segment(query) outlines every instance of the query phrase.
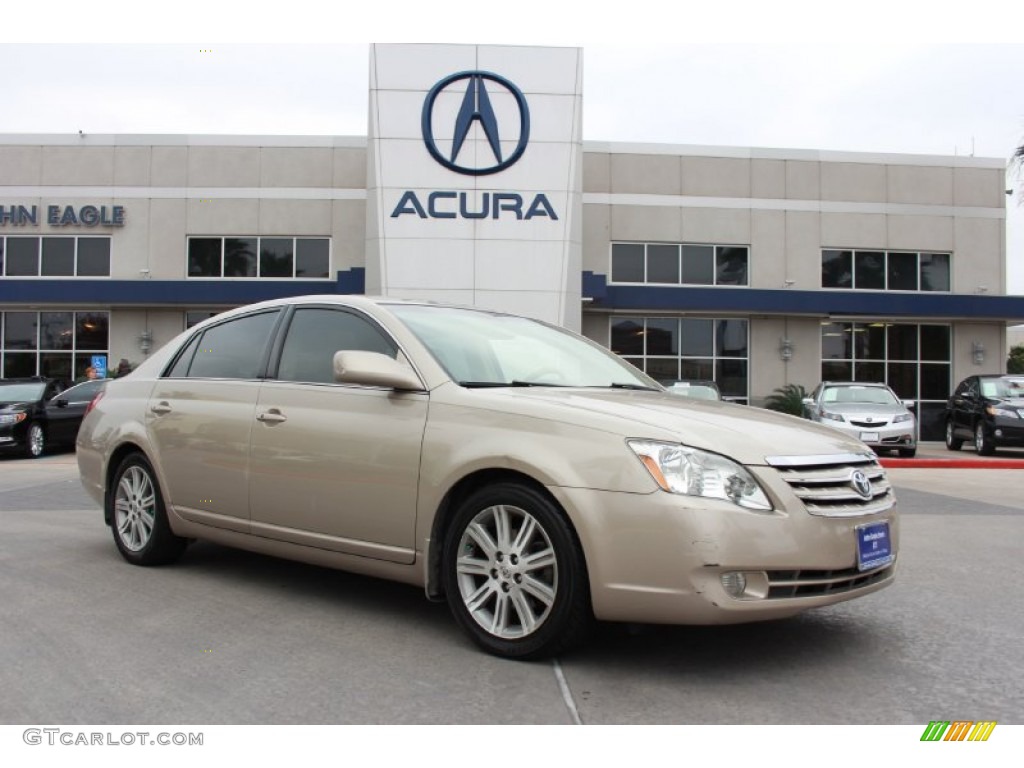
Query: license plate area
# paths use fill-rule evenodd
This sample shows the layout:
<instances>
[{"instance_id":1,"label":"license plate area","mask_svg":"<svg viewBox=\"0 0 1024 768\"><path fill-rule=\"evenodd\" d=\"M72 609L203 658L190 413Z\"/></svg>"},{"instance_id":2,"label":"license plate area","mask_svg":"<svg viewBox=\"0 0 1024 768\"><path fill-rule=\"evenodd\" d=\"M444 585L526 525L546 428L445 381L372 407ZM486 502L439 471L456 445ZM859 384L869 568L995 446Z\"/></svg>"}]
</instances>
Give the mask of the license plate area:
<instances>
[{"instance_id":1,"label":"license plate area","mask_svg":"<svg viewBox=\"0 0 1024 768\"><path fill-rule=\"evenodd\" d=\"M892 545L888 520L880 522L863 525L856 528L857 542L857 566L859 571L871 570L887 565L893 561Z\"/></svg>"},{"instance_id":2,"label":"license plate area","mask_svg":"<svg viewBox=\"0 0 1024 768\"><path fill-rule=\"evenodd\" d=\"M860 440L863 442L879 442L880 436L878 432L860 432Z\"/></svg>"}]
</instances>

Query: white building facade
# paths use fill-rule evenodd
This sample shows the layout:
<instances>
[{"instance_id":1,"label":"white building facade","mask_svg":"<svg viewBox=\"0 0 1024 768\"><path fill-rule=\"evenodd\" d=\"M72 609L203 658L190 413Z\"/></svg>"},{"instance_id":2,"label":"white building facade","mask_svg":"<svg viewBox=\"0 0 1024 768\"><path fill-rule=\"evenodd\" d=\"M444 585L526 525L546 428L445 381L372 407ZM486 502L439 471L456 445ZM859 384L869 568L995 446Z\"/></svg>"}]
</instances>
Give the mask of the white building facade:
<instances>
[{"instance_id":1,"label":"white building facade","mask_svg":"<svg viewBox=\"0 0 1024 768\"><path fill-rule=\"evenodd\" d=\"M169 136L0 136L0 372L4 377L44 375L73 380L92 362L137 361L200 319L230 307L279 296L315 293L367 293L469 304L536 317L585 333L663 381L714 378L728 398L756 405L776 388L793 382L809 389L822 379L887 381L903 398L918 400L923 440L941 437L941 407L955 383L970 373L1002 371L1008 324L1024 322L1024 298L1005 296L1005 161L996 159L583 142L583 51L572 48L382 45L370 48L369 127L366 137Z\"/></svg>"}]
</instances>

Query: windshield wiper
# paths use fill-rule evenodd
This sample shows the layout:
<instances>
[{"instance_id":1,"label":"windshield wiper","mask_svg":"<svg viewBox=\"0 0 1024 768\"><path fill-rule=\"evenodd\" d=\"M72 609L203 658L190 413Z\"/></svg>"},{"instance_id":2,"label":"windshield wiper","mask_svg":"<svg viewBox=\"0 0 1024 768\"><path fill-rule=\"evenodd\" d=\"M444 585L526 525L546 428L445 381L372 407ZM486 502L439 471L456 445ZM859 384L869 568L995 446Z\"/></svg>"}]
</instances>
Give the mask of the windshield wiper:
<instances>
[{"instance_id":1,"label":"windshield wiper","mask_svg":"<svg viewBox=\"0 0 1024 768\"><path fill-rule=\"evenodd\" d=\"M566 385L543 382L533 382L517 380L509 382L466 381L459 381L455 383L467 388L485 388L530 387L561 387Z\"/></svg>"},{"instance_id":2,"label":"windshield wiper","mask_svg":"<svg viewBox=\"0 0 1024 768\"><path fill-rule=\"evenodd\" d=\"M613 382L606 386L609 388L650 391L660 391L654 388L644 385L617 382Z\"/></svg>"}]
</instances>

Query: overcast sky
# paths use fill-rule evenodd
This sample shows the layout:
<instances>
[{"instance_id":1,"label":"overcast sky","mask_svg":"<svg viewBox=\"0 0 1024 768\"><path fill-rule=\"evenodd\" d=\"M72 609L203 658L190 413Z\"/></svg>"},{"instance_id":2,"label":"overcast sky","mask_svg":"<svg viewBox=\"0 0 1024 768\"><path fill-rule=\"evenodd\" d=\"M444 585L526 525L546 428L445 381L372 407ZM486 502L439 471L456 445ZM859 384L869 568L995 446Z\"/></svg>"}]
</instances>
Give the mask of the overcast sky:
<instances>
[{"instance_id":1,"label":"overcast sky","mask_svg":"<svg viewBox=\"0 0 1024 768\"><path fill-rule=\"evenodd\" d=\"M395 0L377 9L299 0L273 4L180 0L172 6L114 1L79 4L59 1L6 11L0 54L3 133L185 133L366 135L369 42L438 42L581 46L584 51L584 140L595 140L980 156L1007 160L1024 138L1024 20L1023 3L867 0L845 5L791 0L763 3L719 1L713 11L698 3L631 0L610 17L600 3L514 2L507 5ZM1008 199L1010 290L1024 295L1024 209L1019 192ZM1006 186L1020 189L1023 181L1008 178Z\"/></svg>"}]
</instances>

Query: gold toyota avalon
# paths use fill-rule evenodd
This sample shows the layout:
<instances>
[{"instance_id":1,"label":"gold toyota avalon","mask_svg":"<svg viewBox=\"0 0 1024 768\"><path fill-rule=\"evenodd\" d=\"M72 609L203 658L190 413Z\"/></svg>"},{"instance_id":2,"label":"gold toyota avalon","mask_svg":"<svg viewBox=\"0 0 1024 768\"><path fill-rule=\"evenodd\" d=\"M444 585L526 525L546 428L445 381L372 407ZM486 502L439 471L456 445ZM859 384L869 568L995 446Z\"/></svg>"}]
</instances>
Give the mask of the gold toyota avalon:
<instances>
[{"instance_id":1,"label":"gold toyota avalon","mask_svg":"<svg viewBox=\"0 0 1024 768\"><path fill-rule=\"evenodd\" d=\"M537 320L468 308L362 297L308 296L260 303L221 314L185 332L125 377L111 381L83 421L76 448L83 485L101 506L119 552L132 564L147 566L175 562L193 538L422 586L430 599L446 600L457 622L477 644L495 655L524 659L559 653L581 640L593 619L647 623L725 624L778 618L871 593L893 583L899 526L893 490L873 454L861 442L807 421L750 407L679 398L598 344Z\"/></svg>"}]
</instances>

